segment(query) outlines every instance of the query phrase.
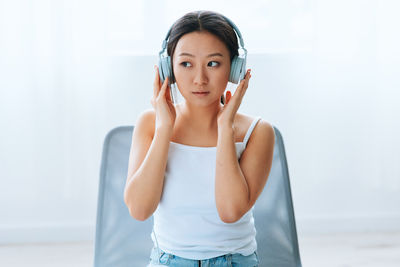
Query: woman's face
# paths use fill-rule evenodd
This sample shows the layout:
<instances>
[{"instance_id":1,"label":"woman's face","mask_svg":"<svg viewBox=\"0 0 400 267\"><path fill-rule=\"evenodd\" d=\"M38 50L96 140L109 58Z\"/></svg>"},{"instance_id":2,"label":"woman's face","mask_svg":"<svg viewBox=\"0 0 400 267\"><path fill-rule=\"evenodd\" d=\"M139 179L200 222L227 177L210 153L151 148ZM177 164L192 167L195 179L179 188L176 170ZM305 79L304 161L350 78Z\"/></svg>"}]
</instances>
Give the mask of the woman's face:
<instances>
[{"instance_id":1,"label":"woman's face","mask_svg":"<svg viewBox=\"0 0 400 267\"><path fill-rule=\"evenodd\" d=\"M224 93L229 77L230 71L230 56L229 51L225 44L217 37L209 32L204 31L202 32L193 32L183 35L179 40L174 51L173 62L173 67L175 79L178 87L185 100L196 105L205 106L217 102L219 103L221 95Z\"/></svg>"}]
</instances>

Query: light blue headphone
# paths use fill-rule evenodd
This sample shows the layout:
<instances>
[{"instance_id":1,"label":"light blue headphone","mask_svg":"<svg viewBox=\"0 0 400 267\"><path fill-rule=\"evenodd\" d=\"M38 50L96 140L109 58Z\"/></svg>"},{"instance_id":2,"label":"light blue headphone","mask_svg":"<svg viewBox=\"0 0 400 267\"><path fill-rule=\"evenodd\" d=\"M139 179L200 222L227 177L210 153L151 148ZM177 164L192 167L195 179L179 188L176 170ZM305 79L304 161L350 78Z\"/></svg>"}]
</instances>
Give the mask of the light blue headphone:
<instances>
[{"instance_id":1,"label":"light blue headphone","mask_svg":"<svg viewBox=\"0 0 400 267\"><path fill-rule=\"evenodd\" d=\"M236 56L232 59L229 78L229 81L236 84L244 78L246 70L247 51L244 47L244 43L241 34L239 30L236 26L231 20L224 16L225 19L231 26L235 31L238 37L239 37L240 45L244 52L243 55ZM164 40L162 45L162 49L159 53L159 63L158 65L159 73L162 83L169 76L169 85L171 85L172 77L172 71L171 58L165 52L167 48L167 41L169 37L172 27L171 27L168 32Z\"/></svg>"}]
</instances>

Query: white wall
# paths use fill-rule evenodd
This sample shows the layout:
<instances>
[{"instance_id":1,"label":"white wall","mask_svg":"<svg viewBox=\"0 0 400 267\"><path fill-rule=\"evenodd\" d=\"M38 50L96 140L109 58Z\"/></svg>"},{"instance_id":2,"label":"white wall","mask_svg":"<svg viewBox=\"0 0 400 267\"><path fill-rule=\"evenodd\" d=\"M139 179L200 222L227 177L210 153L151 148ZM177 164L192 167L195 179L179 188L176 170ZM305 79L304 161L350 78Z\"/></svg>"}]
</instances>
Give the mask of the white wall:
<instances>
[{"instance_id":1,"label":"white wall","mask_svg":"<svg viewBox=\"0 0 400 267\"><path fill-rule=\"evenodd\" d=\"M177 1L171 1L150 14L152 2L104 2L16 1L11 3L0 2L0 207L0 243L37 241L93 239L94 231L99 171L103 139L111 128L121 125L133 125L140 111L151 107L153 69L161 43L170 24L187 10L201 9L195 6L173 9ZM252 79L239 112L259 115L277 126L282 132L286 147L296 216L299 233L400 229L400 155L399 93L400 53L400 39L396 33L399 20L395 12L398 3L386 1L270 1L267 5L261 1L245 9L213 7L235 21L242 33L249 53L248 67L252 68ZM126 4L134 14L143 14L133 22L128 11L116 17ZM130 34L128 25L136 28ZM209 3L203 9L212 9Z\"/></svg>"}]
</instances>

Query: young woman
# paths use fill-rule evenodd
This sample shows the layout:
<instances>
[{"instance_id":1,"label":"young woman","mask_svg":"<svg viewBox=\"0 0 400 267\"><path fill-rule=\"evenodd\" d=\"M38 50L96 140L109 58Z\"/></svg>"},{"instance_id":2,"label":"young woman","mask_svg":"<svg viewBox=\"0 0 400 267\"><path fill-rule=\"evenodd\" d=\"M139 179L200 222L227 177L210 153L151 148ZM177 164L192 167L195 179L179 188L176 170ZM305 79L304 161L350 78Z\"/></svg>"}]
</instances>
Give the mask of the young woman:
<instances>
[{"instance_id":1,"label":"young woman","mask_svg":"<svg viewBox=\"0 0 400 267\"><path fill-rule=\"evenodd\" d=\"M256 237L252 208L266 183L271 167L275 135L271 125L258 117L254 118L237 112L248 86L251 77L250 70L244 71L233 96L229 92L225 93L228 81L235 81L231 69L235 67L233 63L239 55L237 33L243 46L240 32L229 19L218 13L209 11L189 12L174 23L166 39L169 37L167 52L171 60L171 74L160 78L160 72L165 75L165 70L159 70L160 66L155 66L154 95L151 102L154 109L144 111L138 118L133 132L127 180L124 195L124 199L132 217L138 220L145 220L154 214L154 227L151 235L154 243L149 266L258 266ZM171 86L174 82L185 100L181 103L175 105L171 98Z\"/></svg>"}]
</instances>

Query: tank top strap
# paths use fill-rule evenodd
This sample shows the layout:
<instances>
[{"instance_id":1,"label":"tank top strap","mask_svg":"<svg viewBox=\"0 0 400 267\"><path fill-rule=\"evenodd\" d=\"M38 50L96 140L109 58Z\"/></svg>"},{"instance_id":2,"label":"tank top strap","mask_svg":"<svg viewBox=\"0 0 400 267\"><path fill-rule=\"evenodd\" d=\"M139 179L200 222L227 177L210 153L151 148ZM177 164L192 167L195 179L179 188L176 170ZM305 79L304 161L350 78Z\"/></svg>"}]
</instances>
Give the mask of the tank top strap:
<instances>
[{"instance_id":1,"label":"tank top strap","mask_svg":"<svg viewBox=\"0 0 400 267\"><path fill-rule=\"evenodd\" d=\"M255 127L257 123L257 122L262 118L258 116L258 117L255 118L252 122L245 136L243 141L245 145L246 148L247 144L247 143L249 139L251 134Z\"/></svg>"}]
</instances>

